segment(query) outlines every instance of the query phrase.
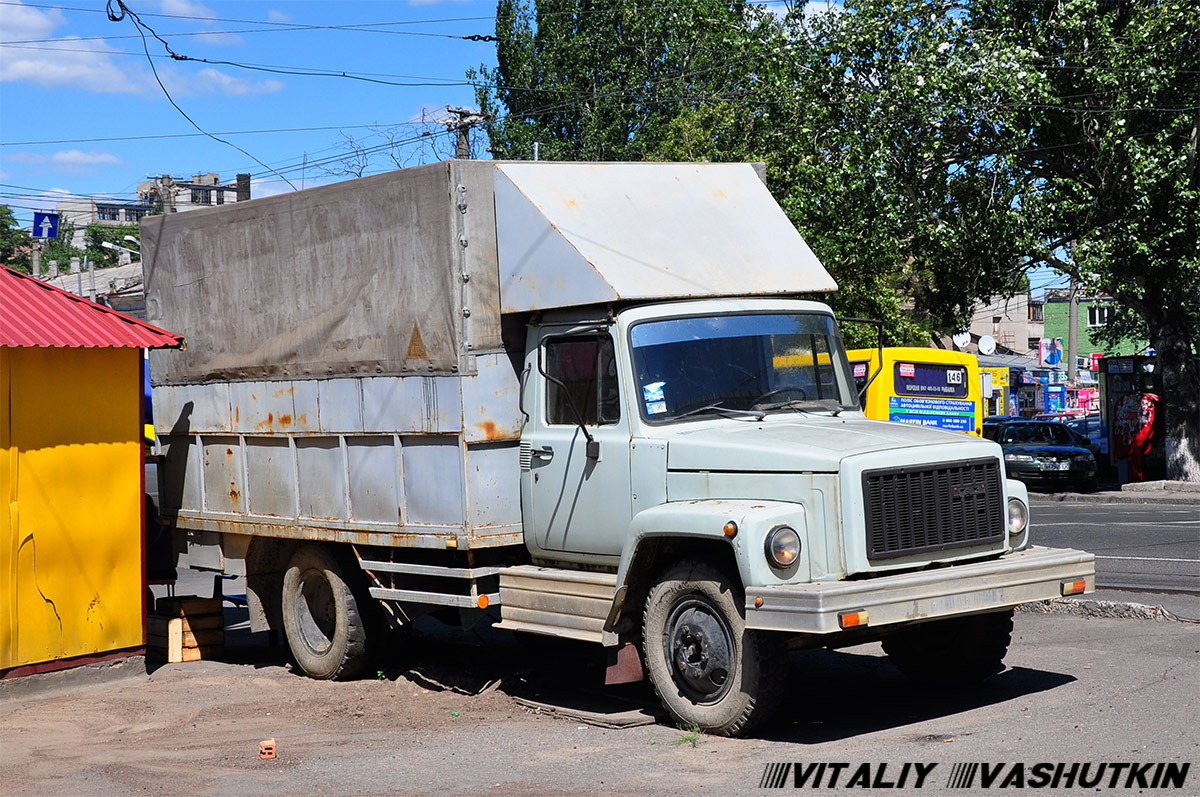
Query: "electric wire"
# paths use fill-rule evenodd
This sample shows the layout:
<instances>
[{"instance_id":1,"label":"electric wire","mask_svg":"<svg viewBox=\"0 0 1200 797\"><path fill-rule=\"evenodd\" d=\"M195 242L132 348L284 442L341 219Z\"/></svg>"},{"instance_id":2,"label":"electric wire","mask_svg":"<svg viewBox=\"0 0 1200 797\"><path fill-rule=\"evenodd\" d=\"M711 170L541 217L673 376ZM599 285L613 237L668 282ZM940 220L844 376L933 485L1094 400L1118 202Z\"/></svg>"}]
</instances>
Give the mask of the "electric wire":
<instances>
[{"instance_id":1,"label":"electric wire","mask_svg":"<svg viewBox=\"0 0 1200 797\"><path fill-rule=\"evenodd\" d=\"M259 164L270 170L268 166L250 153L235 144L220 138L204 130L177 104L161 81L153 61L149 56L148 44L143 31L143 27L150 31L170 52L170 46L157 35L151 28L141 21L136 13L129 9L122 0L108 0L107 9L109 19L114 22L119 22L128 14L141 36L148 61L156 81L171 104L190 123L198 130L214 140L236 149ZM295 186L285 177L278 175L295 190ZM114 1L119 9L120 13L115 13L112 9Z\"/></svg>"}]
</instances>

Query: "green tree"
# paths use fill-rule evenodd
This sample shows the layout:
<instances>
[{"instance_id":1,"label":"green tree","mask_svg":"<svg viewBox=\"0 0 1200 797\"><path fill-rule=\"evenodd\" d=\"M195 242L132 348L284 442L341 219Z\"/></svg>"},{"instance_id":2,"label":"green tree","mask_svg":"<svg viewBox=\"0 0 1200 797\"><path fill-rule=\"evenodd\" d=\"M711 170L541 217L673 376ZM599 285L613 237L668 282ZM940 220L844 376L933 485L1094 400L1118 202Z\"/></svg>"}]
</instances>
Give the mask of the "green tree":
<instances>
[{"instance_id":1,"label":"green tree","mask_svg":"<svg viewBox=\"0 0 1200 797\"><path fill-rule=\"evenodd\" d=\"M19 227L14 213L8 205L0 205L0 264L25 273L31 273L31 253L32 243L30 234Z\"/></svg>"},{"instance_id":2,"label":"green tree","mask_svg":"<svg viewBox=\"0 0 1200 797\"><path fill-rule=\"evenodd\" d=\"M1023 199L1043 245L1030 256L1077 278L1084 285L1111 296L1141 321L1113 325L1114 337L1141 326L1157 352L1169 478L1200 480L1200 378L1194 357L1200 344L1200 158L1200 13L1194 3L1172 0L1076 0L1069 2L1025 2L978 8L973 25L1001 28L1009 39L1027 41L1033 54L1027 68L1038 75L1038 90L1029 101L1014 104L1008 123L1015 129L1029 130L1030 146L1018 162L1033 190Z\"/></svg>"},{"instance_id":3,"label":"green tree","mask_svg":"<svg viewBox=\"0 0 1200 797\"><path fill-rule=\"evenodd\" d=\"M689 109L704 108L716 98L735 100L753 93L761 81L761 68L772 47L783 43L779 22L761 7L739 0L691 0L681 3L647 3L636 0L542 0L534 6L521 0L499 0L497 11L497 68L472 70L471 76L481 81L477 95L495 158L533 159L536 143L544 160L640 160L655 158L671 122Z\"/></svg>"},{"instance_id":4,"label":"green tree","mask_svg":"<svg viewBox=\"0 0 1200 797\"><path fill-rule=\"evenodd\" d=\"M136 247L131 247L129 242L125 241L125 236L139 237L139 226L135 224L111 226L94 223L85 228L84 244L87 255L91 264L98 269L119 266L121 252L103 247L103 242L108 242L137 251Z\"/></svg>"}]
</instances>

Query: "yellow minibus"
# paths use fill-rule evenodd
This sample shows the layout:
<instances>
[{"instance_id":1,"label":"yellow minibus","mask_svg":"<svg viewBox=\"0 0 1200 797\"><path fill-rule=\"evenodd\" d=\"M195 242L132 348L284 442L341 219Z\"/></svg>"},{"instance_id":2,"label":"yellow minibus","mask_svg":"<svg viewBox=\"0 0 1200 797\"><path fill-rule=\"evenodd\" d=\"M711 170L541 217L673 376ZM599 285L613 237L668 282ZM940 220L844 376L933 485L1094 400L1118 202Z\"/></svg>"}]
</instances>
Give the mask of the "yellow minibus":
<instances>
[{"instance_id":1,"label":"yellow minibus","mask_svg":"<svg viewBox=\"0 0 1200 797\"><path fill-rule=\"evenodd\" d=\"M847 354L865 414L870 418L943 428L978 435L982 433L982 390L977 357L962 352L914 347L886 347L850 350ZM870 382L864 394L861 389Z\"/></svg>"}]
</instances>

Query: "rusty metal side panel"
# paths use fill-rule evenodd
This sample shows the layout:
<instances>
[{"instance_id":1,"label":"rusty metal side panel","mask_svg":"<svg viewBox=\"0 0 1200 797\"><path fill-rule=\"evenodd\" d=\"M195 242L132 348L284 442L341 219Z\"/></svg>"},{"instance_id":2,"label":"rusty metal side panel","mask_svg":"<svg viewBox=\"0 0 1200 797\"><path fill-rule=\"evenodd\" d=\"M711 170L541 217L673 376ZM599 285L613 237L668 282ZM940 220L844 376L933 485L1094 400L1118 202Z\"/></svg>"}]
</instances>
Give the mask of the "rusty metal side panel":
<instances>
[{"instance_id":1,"label":"rusty metal side panel","mask_svg":"<svg viewBox=\"0 0 1200 797\"><path fill-rule=\"evenodd\" d=\"M466 536L460 527L431 525L381 526L366 523L348 524L308 519L292 521L256 517L231 519L227 517L205 516L195 513L181 513L178 518L178 527L190 532L194 531L253 536L349 543L361 545L399 547L444 550L449 547L464 547L489 548L522 545L521 527L512 527L503 532L476 537Z\"/></svg>"},{"instance_id":2,"label":"rusty metal side panel","mask_svg":"<svg viewBox=\"0 0 1200 797\"><path fill-rule=\"evenodd\" d=\"M322 381L312 380L299 380L289 384L292 403L292 421L283 428L296 433L320 432L320 419L319 386Z\"/></svg>"},{"instance_id":3,"label":"rusty metal side panel","mask_svg":"<svg viewBox=\"0 0 1200 797\"><path fill-rule=\"evenodd\" d=\"M462 378L462 404L464 437L467 443L518 440L522 431L523 418L519 406L519 380L513 362L504 351L477 354L474 358L476 374Z\"/></svg>"},{"instance_id":4,"label":"rusty metal side panel","mask_svg":"<svg viewBox=\"0 0 1200 797\"><path fill-rule=\"evenodd\" d=\"M374 545L437 547L429 539L460 546L510 544L521 536L519 451L520 419L515 368L505 351L490 351L469 359L474 372L451 376L370 376L291 380L257 380L155 388L157 412L176 412L183 422L161 424L174 431L161 438L164 449L164 511L179 514L179 528L196 530L241 529L233 532L310 539L334 539L318 529L336 530L336 539L371 539Z\"/></svg>"},{"instance_id":5,"label":"rusty metal side panel","mask_svg":"<svg viewBox=\"0 0 1200 797\"><path fill-rule=\"evenodd\" d=\"M247 511L252 514L282 517L294 517L297 513L297 504L294 456L287 437L246 437L245 442L245 456L247 464Z\"/></svg>"},{"instance_id":6,"label":"rusty metal side panel","mask_svg":"<svg viewBox=\"0 0 1200 797\"><path fill-rule=\"evenodd\" d=\"M334 438L298 438L294 440L297 464L300 516L322 519L344 520L349 517L347 489L347 472L341 439Z\"/></svg>"},{"instance_id":7,"label":"rusty metal side panel","mask_svg":"<svg viewBox=\"0 0 1200 797\"><path fill-rule=\"evenodd\" d=\"M202 438L204 509L209 512L242 513L246 512L244 476L244 453L237 437L213 436Z\"/></svg>"},{"instance_id":8,"label":"rusty metal side panel","mask_svg":"<svg viewBox=\"0 0 1200 797\"><path fill-rule=\"evenodd\" d=\"M319 417L319 431L327 433L348 433L366 431L363 424L361 379L351 379L331 379L315 381L317 392L316 401Z\"/></svg>"},{"instance_id":9,"label":"rusty metal side panel","mask_svg":"<svg viewBox=\"0 0 1200 797\"><path fill-rule=\"evenodd\" d=\"M347 462L349 481L351 516L356 521L370 521L384 523L399 523L404 520L403 513L399 464L400 459L395 438L391 436L353 437L347 436L346 441Z\"/></svg>"},{"instance_id":10,"label":"rusty metal side panel","mask_svg":"<svg viewBox=\"0 0 1200 797\"><path fill-rule=\"evenodd\" d=\"M464 451L458 436L404 436L401 440L405 504L408 523L417 523L463 525L466 518L464 474Z\"/></svg>"},{"instance_id":11,"label":"rusty metal side panel","mask_svg":"<svg viewBox=\"0 0 1200 797\"><path fill-rule=\"evenodd\" d=\"M232 419L235 431L242 434L273 434L291 432L311 425L306 412L303 418L298 417L294 398L297 388L302 382L284 380L275 382L257 381L229 383Z\"/></svg>"},{"instance_id":12,"label":"rusty metal side panel","mask_svg":"<svg viewBox=\"0 0 1200 797\"><path fill-rule=\"evenodd\" d=\"M197 511L203 509L202 466L201 448L195 435L158 437L164 455L159 469L160 491L160 510L170 512L182 509Z\"/></svg>"},{"instance_id":13,"label":"rusty metal side panel","mask_svg":"<svg viewBox=\"0 0 1200 797\"><path fill-rule=\"evenodd\" d=\"M491 443L478 443L467 447L467 472L468 523L474 534L487 534L491 528L507 527L521 523L520 490L519 440Z\"/></svg>"},{"instance_id":14,"label":"rusty metal side panel","mask_svg":"<svg viewBox=\"0 0 1200 797\"><path fill-rule=\"evenodd\" d=\"M421 432L433 434L457 433L462 430L461 377L390 377L366 378L361 381L364 430L374 432Z\"/></svg>"},{"instance_id":15,"label":"rusty metal side panel","mask_svg":"<svg viewBox=\"0 0 1200 797\"><path fill-rule=\"evenodd\" d=\"M152 395L156 433L161 436L195 433L230 433L234 431L231 412L230 386L227 382L198 385L162 386L153 388Z\"/></svg>"}]
</instances>

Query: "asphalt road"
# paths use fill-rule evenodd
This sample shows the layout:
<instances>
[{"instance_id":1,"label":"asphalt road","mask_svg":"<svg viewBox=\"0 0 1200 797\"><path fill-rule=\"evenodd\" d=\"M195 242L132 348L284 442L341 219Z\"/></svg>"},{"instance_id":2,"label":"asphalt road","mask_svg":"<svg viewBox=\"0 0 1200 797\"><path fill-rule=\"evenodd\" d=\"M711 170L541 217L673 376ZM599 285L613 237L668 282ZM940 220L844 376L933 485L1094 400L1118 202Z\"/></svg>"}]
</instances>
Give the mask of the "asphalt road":
<instances>
[{"instance_id":1,"label":"asphalt road","mask_svg":"<svg viewBox=\"0 0 1200 797\"><path fill-rule=\"evenodd\" d=\"M1081 503L1039 503L1035 502L1031 510L1034 542L1040 545L1075 548L1096 554L1097 587L1136 591L1200 594L1200 505Z\"/></svg>"},{"instance_id":2,"label":"asphalt road","mask_svg":"<svg viewBox=\"0 0 1200 797\"><path fill-rule=\"evenodd\" d=\"M864 783L848 783L866 765L872 782L896 783L910 764L906 789L914 789L916 764L927 774L921 793L982 794L978 777L970 789L954 784L958 765L1002 767L1006 777L1033 777L1034 766L1138 764L1150 776L1161 762L1190 765L1185 785L1165 792L1196 795L1200 786L1200 703L1193 698L1200 679L1200 636L1196 626L1177 622L1018 614L1006 669L979 687L963 691L916 688L891 667L877 644L836 651L800 651L789 656L790 684L780 716L753 739L730 740L689 733L664 723L605 729L571 714L576 707L596 712L657 711L646 685L604 689L587 655L564 650L553 656L517 643L503 632L419 634L380 676L341 684L295 676L278 650L230 644L224 661L145 667L132 663L118 682L81 683L31 694L20 684L0 684L0 792L7 794L399 794L530 795L611 793L700 795L761 794L762 777L784 765L825 768L820 793L864 793ZM276 738L279 758L259 760L259 740ZM1106 780L1101 792L1152 793L1122 779L1114 790ZM1058 786L1054 794L1096 794L1096 790ZM828 781L836 765L845 767L835 788ZM795 793L791 774L783 786Z\"/></svg>"}]
</instances>

